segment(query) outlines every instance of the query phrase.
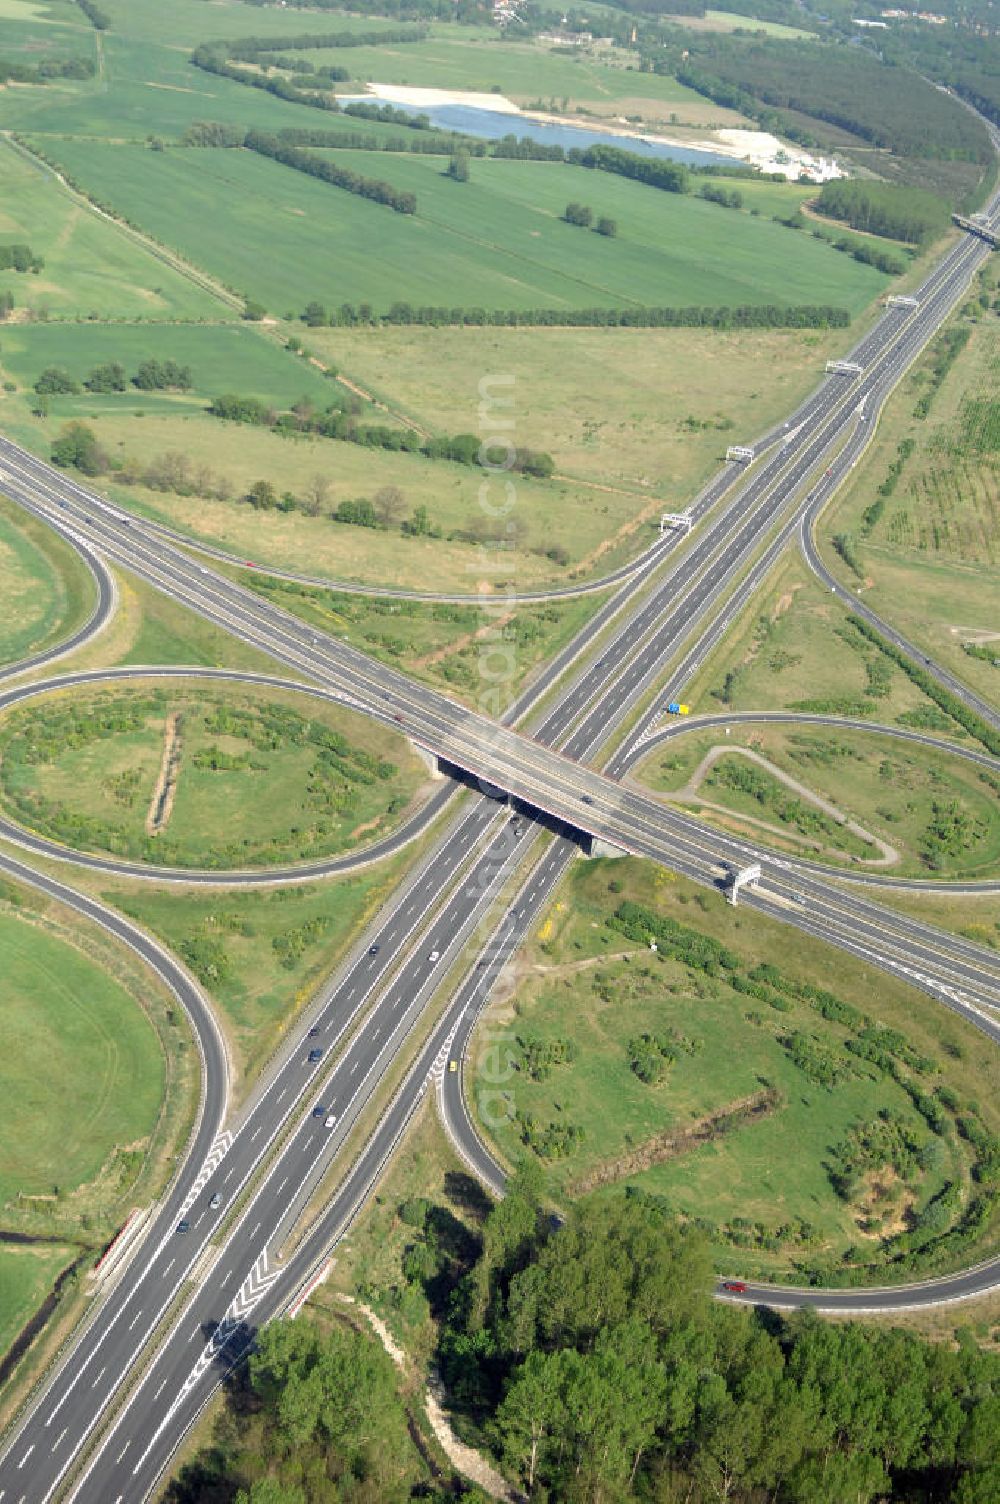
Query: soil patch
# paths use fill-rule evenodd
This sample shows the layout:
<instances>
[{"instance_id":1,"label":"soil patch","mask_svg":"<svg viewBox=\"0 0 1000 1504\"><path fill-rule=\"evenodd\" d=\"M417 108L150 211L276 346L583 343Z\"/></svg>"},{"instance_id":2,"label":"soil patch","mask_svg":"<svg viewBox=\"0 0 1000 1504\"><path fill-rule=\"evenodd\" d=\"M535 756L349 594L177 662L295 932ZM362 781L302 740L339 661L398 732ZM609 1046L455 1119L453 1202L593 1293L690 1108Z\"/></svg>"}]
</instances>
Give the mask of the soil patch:
<instances>
[{"instance_id":1,"label":"soil patch","mask_svg":"<svg viewBox=\"0 0 1000 1504\"><path fill-rule=\"evenodd\" d=\"M171 712L166 719L164 729L164 745L160 769L149 807L145 824L146 833L154 838L166 828L171 816L179 773L182 745L181 735L182 717L181 712Z\"/></svg>"},{"instance_id":2,"label":"soil patch","mask_svg":"<svg viewBox=\"0 0 1000 1504\"><path fill-rule=\"evenodd\" d=\"M781 1105L781 1095L775 1088L767 1088L720 1108L700 1119L680 1132L664 1132L653 1137L627 1154L598 1166L570 1186L570 1195L576 1197L649 1169L654 1165L674 1159L698 1147L721 1137L742 1125L768 1116Z\"/></svg>"}]
</instances>

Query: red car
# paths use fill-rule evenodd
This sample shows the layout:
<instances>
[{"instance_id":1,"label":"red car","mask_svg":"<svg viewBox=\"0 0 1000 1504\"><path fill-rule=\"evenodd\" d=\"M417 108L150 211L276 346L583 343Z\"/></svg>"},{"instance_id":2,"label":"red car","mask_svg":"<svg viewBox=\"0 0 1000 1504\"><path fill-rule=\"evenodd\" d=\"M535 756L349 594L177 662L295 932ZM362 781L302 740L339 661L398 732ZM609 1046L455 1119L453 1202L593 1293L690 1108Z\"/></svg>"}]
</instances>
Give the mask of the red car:
<instances>
[{"instance_id":1,"label":"red car","mask_svg":"<svg viewBox=\"0 0 1000 1504\"><path fill-rule=\"evenodd\" d=\"M745 1282L737 1281L724 1281L722 1285L722 1289L728 1292L737 1293L741 1294L746 1292L747 1286Z\"/></svg>"}]
</instances>

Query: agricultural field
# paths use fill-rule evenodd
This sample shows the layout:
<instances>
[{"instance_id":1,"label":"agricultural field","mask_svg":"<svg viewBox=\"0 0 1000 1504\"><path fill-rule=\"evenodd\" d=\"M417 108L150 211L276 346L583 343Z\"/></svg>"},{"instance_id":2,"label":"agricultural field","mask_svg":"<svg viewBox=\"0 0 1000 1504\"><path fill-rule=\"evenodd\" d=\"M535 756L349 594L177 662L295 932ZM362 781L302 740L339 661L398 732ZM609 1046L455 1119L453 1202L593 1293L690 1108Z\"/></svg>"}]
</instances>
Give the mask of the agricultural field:
<instances>
[{"instance_id":1,"label":"agricultural field","mask_svg":"<svg viewBox=\"0 0 1000 1504\"><path fill-rule=\"evenodd\" d=\"M480 382L497 406L485 415L513 419L516 442L552 454L558 474L634 491L638 497L645 493L681 507L723 460L727 443L749 441L787 414L818 383L825 361L844 349L844 331L794 330L722 331L603 329L488 329L383 327L369 330L309 329L305 341L373 393L431 431L458 432L477 426ZM577 512L574 529L584 521Z\"/></svg>"},{"instance_id":2,"label":"agricultural field","mask_svg":"<svg viewBox=\"0 0 1000 1504\"><path fill-rule=\"evenodd\" d=\"M236 1096L241 1099L289 1030L296 1028L299 1015L367 924L396 888L417 847L400 856L324 882L246 892L233 890L215 895L208 906L203 892L134 883L101 893L103 898L153 932L195 972L215 1003L233 1061Z\"/></svg>"},{"instance_id":3,"label":"agricultural field","mask_svg":"<svg viewBox=\"0 0 1000 1504\"><path fill-rule=\"evenodd\" d=\"M986 314L975 321L960 315L938 338L888 404L869 454L821 522L828 563L863 593L868 603L933 657L990 700L1000 696L1000 574L1000 403L997 399L1000 347L995 316ZM996 285L983 291L988 301L998 295Z\"/></svg>"},{"instance_id":4,"label":"agricultural field","mask_svg":"<svg viewBox=\"0 0 1000 1504\"><path fill-rule=\"evenodd\" d=\"M154 152L145 147L59 139L46 147L76 180L164 244L279 314L299 312L311 298L331 304L365 301L381 312L398 299L416 304L448 305L522 308L830 303L859 314L887 284L885 276L810 238L707 202L562 164L475 159L470 183L458 185L444 176L442 159L379 154L376 171L398 189L418 192L418 213L405 216L244 151L209 148L173 148ZM619 224L613 240L562 222L566 203L581 198ZM337 151L338 165L371 175L372 154ZM216 213L220 202L228 204L225 218ZM731 213L740 236L729 234Z\"/></svg>"},{"instance_id":5,"label":"agricultural field","mask_svg":"<svg viewBox=\"0 0 1000 1504\"><path fill-rule=\"evenodd\" d=\"M868 732L799 725L735 724L727 736L718 730L688 733L651 754L634 775L646 786L690 812L766 845L821 861L861 864L880 874L983 878L996 874L1000 860L1000 827L994 815L1000 787L1000 766L992 773L942 748L938 750Z\"/></svg>"},{"instance_id":6,"label":"agricultural field","mask_svg":"<svg viewBox=\"0 0 1000 1504\"><path fill-rule=\"evenodd\" d=\"M720 1271L879 1282L953 1259L970 1262L971 1243L935 1254L935 1237L961 1218L971 1186L968 1145L956 1131L953 1118L998 1070L965 1027L928 1000L842 955L832 980L826 948L755 915L750 925L722 899L628 858L579 865L565 882L521 965L514 999L492 1006L473 1041L466 1071L473 1108L507 1161L530 1152L557 1204L602 1195L623 1183L665 1199L680 1217L704 1227ZM984 1117L995 1132L995 1107L988 1105Z\"/></svg>"},{"instance_id":7,"label":"agricultural field","mask_svg":"<svg viewBox=\"0 0 1000 1504\"><path fill-rule=\"evenodd\" d=\"M67 546L18 508L0 496L0 595L4 608L0 626L0 663L14 662L52 645L81 622L93 603L93 587L79 561Z\"/></svg>"},{"instance_id":8,"label":"agricultural field","mask_svg":"<svg viewBox=\"0 0 1000 1504\"><path fill-rule=\"evenodd\" d=\"M342 709L281 692L214 689L193 683L166 686L153 681L146 691L120 689L47 701L12 711L0 732L3 751L0 791L10 814L33 829L75 849L108 852L157 865L202 868L240 868L281 864L336 853L368 842L391 829L407 810L424 780L423 769L402 738Z\"/></svg>"},{"instance_id":9,"label":"agricultural field","mask_svg":"<svg viewBox=\"0 0 1000 1504\"><path fill-rule=\"evenodd\" d=\"M273 339L244 324L179 325L151 328L142 324L53 324L13 325L0 337L0 370L16 382L31 404L36 395L30 390L43 372L53 368L70 376L79 390L75 393L54 393L45 400L51 419L81 418L123 412L129 416L203 412L211 397L235 390L279 407L289 407L303 399L318 407L329 406L335 395L330 383L315 366L289 352ZM187 389L143 390L134 383L139 368L149 361L174 364L188 375ZM126 375L126 390L107 392L85 390L85 384L96 367L119 364Z\"/></svg>"},{"instance_id":10,"label":"agricultural field","mask_svg":"<svg viewBox=\"0 0 1000 1504\"><path fill-rule=\"evenodd\" d=\"M19 152L10 142L0 139L0 241L26 243L45 263L37 274L0 270L0 292L13 294L16 319L28 313L40 319L139 320L154 322L232 318L232 312L215 296L150 251L122 229L104 220L59 185L51 171ZM9 339L10 329L0 330L0 347ZM2 96L23 91L6 89Z\"/></svg>"},{"instance_id":11,"label":"agricultural field","mask_svg":"<svg viewBox=\"0 0 1000 1504\"><path fill-rule=\"evenodd\" d=\"M719 647L710 654L683 693L693 712L776 709L842 715L898 724L961 741L966 734L897 668L851 627L844 605L820 585L797 553L786 557Z\"/></svg>"}]
</instances>

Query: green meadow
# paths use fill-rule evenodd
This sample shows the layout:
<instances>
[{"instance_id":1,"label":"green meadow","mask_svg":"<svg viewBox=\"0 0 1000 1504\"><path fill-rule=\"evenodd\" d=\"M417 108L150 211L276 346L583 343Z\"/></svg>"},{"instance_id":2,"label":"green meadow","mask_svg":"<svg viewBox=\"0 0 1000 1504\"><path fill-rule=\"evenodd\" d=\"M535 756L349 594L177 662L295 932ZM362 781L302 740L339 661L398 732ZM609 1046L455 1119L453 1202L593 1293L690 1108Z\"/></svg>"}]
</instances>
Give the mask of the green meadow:
<instances>
[{"instance_id":1,"label":"green meadow","mask_svg":"<svg viewBox=\"0 0 1000 1504\"><path fill-rule=\"evenodd\" d=\"M19 1196L64 1196L96 1178L113 1152L145 1146L156 1124L164 1092L164 1061L154 1030L133 997L107 971L71 944L33 923L8 913L0 913L0 1006L4 1043L0 1067L0 1205Z\"/></svg>"},{"instance_id":2,"label":"green meadow","mask_svg":"<svg viewBox=\"0 0 1000 1504\"><path fill-rule=\"evenodd\" d=\"M49 646L61 636L68 635L92 603L93 593L83 567L66 546L4 499L0 503L0 599L4 603L0 621L0 663L13 662Z\"/></svg>"},{"instance_id":3,"label":"green meadow","mask_svg":"<svg viewBox=\"0 0 1000 1504\"><path fill-rule=\"evenodd\" d=\"M668 194L612 176L561 164L476 159L470 183L458 185L443 175L443 159L337 151L337 163L418 193L418 213L405 216L246 152L217 149L173 149L157 152L136 146L61 139L46 145L77 181L162 242L278 313L298 312L311 297L329 303L368 301L379 311L399 299L419 304L513 308L828 302L859 312L887 285L885 276L788 229L690 197ZM610 239L562 222L564 206L576 198L618 222L618 238Z\"/></svg>"}]
</instances>

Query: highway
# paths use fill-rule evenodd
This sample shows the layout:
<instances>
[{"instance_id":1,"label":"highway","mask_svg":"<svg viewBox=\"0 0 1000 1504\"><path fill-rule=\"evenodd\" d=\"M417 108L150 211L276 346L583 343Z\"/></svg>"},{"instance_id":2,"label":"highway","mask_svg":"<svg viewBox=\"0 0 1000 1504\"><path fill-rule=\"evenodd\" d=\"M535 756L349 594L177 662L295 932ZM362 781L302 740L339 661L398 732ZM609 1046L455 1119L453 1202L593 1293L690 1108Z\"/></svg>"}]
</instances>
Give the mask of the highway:
<instances>
[{"instance_id":1,"label":"highway","mask_svg":"<svg viewBox=\"0 0 1000 1504\"><path fill-rule=\"evenodd\" d=\"M277 1313L347 1222L448 1051L457 1052L495 973L535 921L576 846L562 834L545 843L527 814L512 818L487 797L457 808L442 838L324 993L311 1020L326 1056L310 1064L305 1037L277 1062L231 1132L220 1159L198 1171L188 1235L174 1235L132 1264L114 1293L123 1317L111 1322L105 1307L83 1335L72 1367L59 1370L16 1434L0 1466L0 1486L16 1504L50 1498L129 1371L147 1359L144 1344L179 1295L182 1302L145 1376L88 1464L75 1497L106 1501L143 1499L253 1323ZM0 446L3 488L27 506L152 583L329 691L387 718L422 744L559 821L718 885L725 861L743 861L748 846L724 841L587 766L697 625L745 605L739 581L775 527L800 526L804 513L799 494L845 431L855 432L858 400L881 401L963 290L984 249L960 243L929 280L917 315L888 314L862 345L873 370L845 398L842 383L824 382L798 427L724 507L706 499L704 525L670 577L623 621L601 659L575 676L529 738L472 712L317 633L201 566L141 525L5 441ZM1000 969L990 953L878 908L820 879L768 871L766 883L746 900L924 987L996 1037L990 1009L1000 1005ZM283 1263L277 1256L296 1212L306 1202L402 1048L413 1044L436 984L470 943L468 971L387 1112L312 1233ZM485 948L481 930L499 893L534 849L546 848ZM336 1106L337 1124L328 1134L310 1111L320 1092L324 1107ZM624 609L622 601L583 636L590 641ZM178 1276L196 1262L202 1281L192 1292ZM229 1227L226 1210L243 1189L249 1197ZM217 1219L206 1205L215 1188L225 1198ZM643 584L662 563L658 550ZM460 1078L445 1072L445 1091ZM621 588L636 592L635 575Z\"/></svg>"}]
</instances>

